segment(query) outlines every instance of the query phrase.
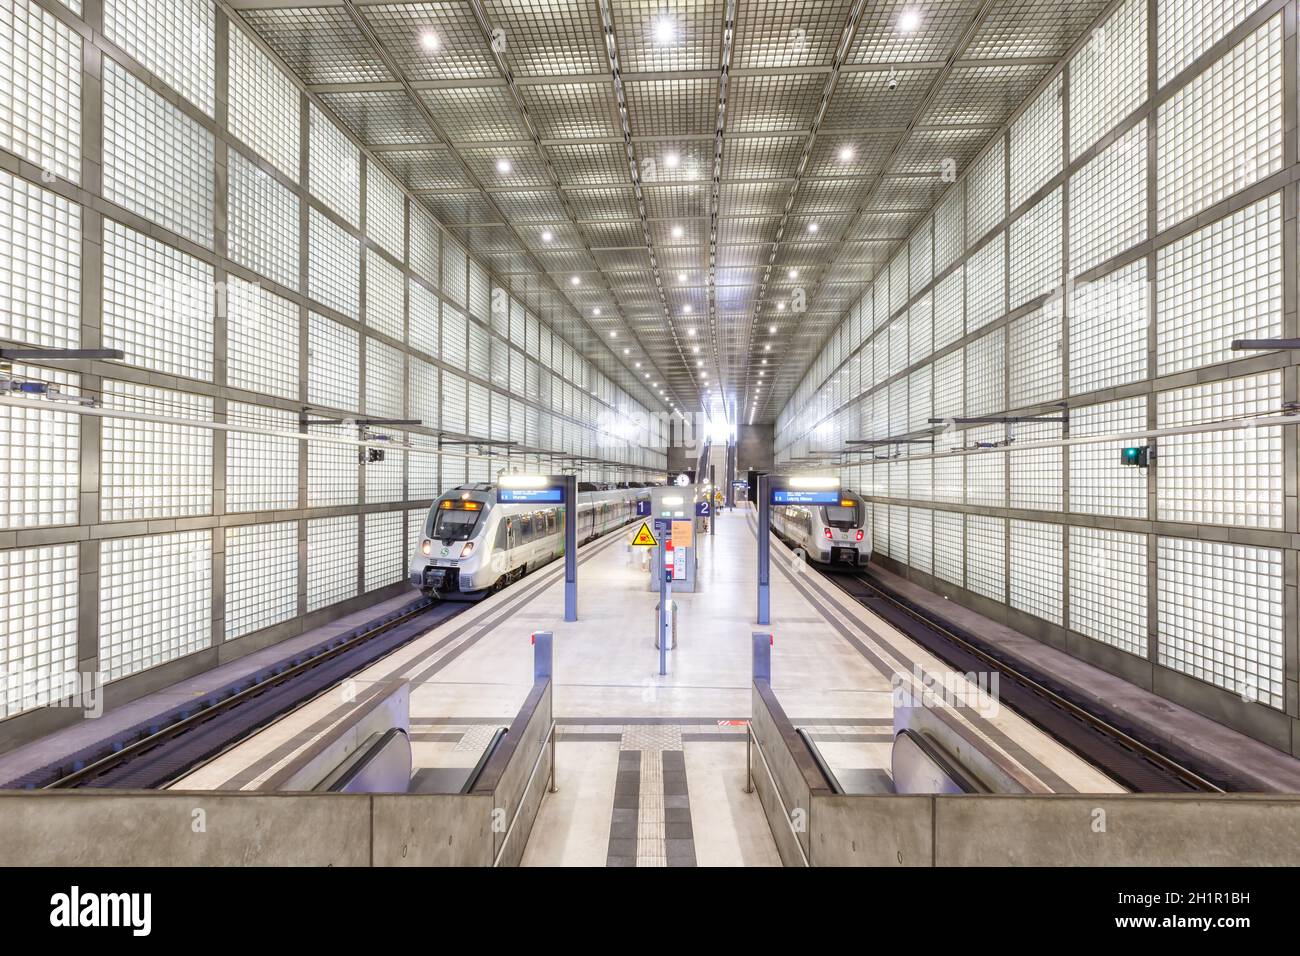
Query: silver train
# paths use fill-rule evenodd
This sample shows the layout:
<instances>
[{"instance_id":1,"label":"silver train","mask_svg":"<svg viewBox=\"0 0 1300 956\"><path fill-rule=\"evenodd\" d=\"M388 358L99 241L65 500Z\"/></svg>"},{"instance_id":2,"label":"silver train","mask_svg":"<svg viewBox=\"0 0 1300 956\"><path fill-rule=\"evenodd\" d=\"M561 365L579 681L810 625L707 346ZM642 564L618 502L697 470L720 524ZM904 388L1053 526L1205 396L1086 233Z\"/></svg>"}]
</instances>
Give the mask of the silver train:
<instances>
[{"instance_id":1,"label":"silver train","mask_svg":"<svg viewBox=\"0 0 1300 956\"><path fill-rule=\"evenodd\" d=\"M564 508L559 505L498 503L495 484L466 484L443 494L430 508L417 549L411 558L409 582L427 595L442 598L475 598L494 592L564 554ZM642 486L578 492L577 540L579 545L630 523L636 516L638 500L649 500L650 491Z\"/></svg>"},{"instance_id":2,"label":"silver train","mask_svg":"<svg viewBox=\"0 0 1300 956\"><path fill-rule=\"evenodd\" d=\"M807 506L773 506L771 521L773 529L791 546L802 549L810 560L818 564L864 566L869 562L872 552L871 520L868 505L861 497L851 492L841 491L839 504L833 505Z\"/></svg>"}]
</instances>

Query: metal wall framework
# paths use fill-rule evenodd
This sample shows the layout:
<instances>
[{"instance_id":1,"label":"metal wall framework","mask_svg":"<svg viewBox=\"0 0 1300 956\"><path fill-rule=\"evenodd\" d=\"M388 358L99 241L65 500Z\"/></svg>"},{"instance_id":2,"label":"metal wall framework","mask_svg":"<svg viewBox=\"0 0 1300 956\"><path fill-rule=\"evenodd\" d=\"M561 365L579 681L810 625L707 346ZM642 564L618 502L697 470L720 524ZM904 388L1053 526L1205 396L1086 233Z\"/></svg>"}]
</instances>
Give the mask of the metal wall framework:
<instances>
[{"instance_id":1,"label":"metal wall framework","mask_svg":"<svg viewBox=\"0 0 1300 956\"><path fill-rule=\"evenodd\" d=\"M969 606L1291 752L1297 752L1300 616L1297 612L1297 446L1294 425L1158 440L1149 470L1121 467L1118 442L1022 451L995 449L943 459L943 452L1009 437L1001 424L931 425L928 419L1014 415L1048 419L1013 426L1021 442L1213 422L1277 411L1300 398L1293 352L1230 353L1230 339L1297 336L1297 10L1295 2L1196 3L1191 0L1129 0L1112 4L944 196L838 328L777 420L777 466L833 469L873 501L877 550L885 564ZM1145 82L1134 105L1118 90L1090 89L1095 134L1080 151L1071 149L1071 84L1091 57L1111 55L1135 34ZM1034 179L1036 162L1013 160L1059 88L1059 150L1052 175ZM852 451L853 439L918 440ZM1122 180L1142 177L1135 194L1114 198ZM1200 28L1186 51L1164 47ZM984 296L989 261L1002 271ZM1111 102L1124 104L1121 116L1104 113ZM1000 177L992 199L984 178ZM1136 66L1112 62L1116 75Z\"/></svg>"},{"instance_id":2,"label":"metal wall framework","mask_svg":"<svg viewBox=\"0 0 1300 956\"><path fill-rule=\"evenodd\" d=\"M582 326L560 305L540 319L424 211L423 262L416 262L417 202L249 32L240 36L248 71L288 90L296 136L280 136L272 114L249 125L264 90L231 90L232 33L236 28L223 5L114 4L118 20L106 25L104 0L5 0L0 5L11 72L0 95L9 100L0 129L0 222L5 247L0 347L125 347L125 361L15 366L14 374L57 383L106 407L176 419L174 424L75 414L45 400L0 406L0 717L13 740L79 715L47 707L50 685L73 673L101 672L122 700L399 592L406 561L432 497L465 480L488 480L500 469L577 470L587 480L637 480L663 471L664 435L643 404L611 382L559 332ZM300 430L299 416L425 418L424 426L375 429L399 440L385 462L360 466L357 447L212 431L185 422L228 422L282 432ZM355 222L308 189L313 115L327 122L355 169ZM121 129L106 129L105 111L135 112L139 127L180 132L158 143L122 143ZM186 162L209 171L210 203L167 192L183 179ZM318 257L327 233L356 252L356 275ZM192 89L177 61L211 67L212 89ZM417 338L413 297L432 305L432 339ZM210 60L176 11L205 16ZM448 427L444 385L464 388L458 427ZM239 345L229 340L237 298L253 317ZM231 98L243 97L247 143L230 129ZM293 210L292 236L274 236L274 204ZM123 169L122 156L132 148L160 167ZM352 382L355 402L332 401L327 387ZM601 365L614 361L599 338L582 337ZM287 316L283 341L272 335L271 302ZM333 293L340 283L351 287L352 308L341 308ZM352 426L308 426L341 437L356 437ZM390 301L367 293L383 273ZM356 346L335 353L317 331ZM415 395L415 368L434 389ZM366 193L383 188L385 209Z\"/></svg>"}]
</instances>

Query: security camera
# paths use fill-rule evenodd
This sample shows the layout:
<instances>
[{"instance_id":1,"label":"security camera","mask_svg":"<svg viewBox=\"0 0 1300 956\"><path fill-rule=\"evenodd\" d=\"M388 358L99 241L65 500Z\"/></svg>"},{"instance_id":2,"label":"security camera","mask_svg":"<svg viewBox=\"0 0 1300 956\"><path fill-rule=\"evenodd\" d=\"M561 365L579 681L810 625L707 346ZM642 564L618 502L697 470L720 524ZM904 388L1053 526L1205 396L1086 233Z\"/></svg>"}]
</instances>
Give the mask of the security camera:
<instances>
[{"instance_id":1,"label":"security camera","mask_svg":"<svg viewBox=\"0 0 1300 956\"><path fill-rule=\"evenodd\" d=\"M898 84L898 75L892 70L887 79L887 87L889 91L896 91Z\"/></svg>"}]
</instances>

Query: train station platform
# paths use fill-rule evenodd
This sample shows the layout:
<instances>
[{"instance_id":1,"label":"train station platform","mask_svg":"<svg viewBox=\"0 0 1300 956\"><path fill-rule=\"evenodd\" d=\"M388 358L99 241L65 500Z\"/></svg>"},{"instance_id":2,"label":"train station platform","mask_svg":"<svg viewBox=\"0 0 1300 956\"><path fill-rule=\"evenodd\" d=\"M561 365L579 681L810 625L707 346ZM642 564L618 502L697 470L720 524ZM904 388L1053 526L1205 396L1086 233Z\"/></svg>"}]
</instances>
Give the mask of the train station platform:
<instances>
[{"instance_id":1,"label":"train station platform","mask_svg":"<svg viewBox=\"0 0 1300 956\"><path fill-rule=\"evenodd\" d=\"M752 638L756 607L756 534L752 511L739 509L717 515L716 534L698 534L698 589L673 595L678 605L678 645L668 656L668 674L660 677L654 644L657 590L651 591L639 552L629 544L636 525L586 545L579 554L577 623L564 622L562 564L548 566L437 627L172 785L179 790L257 790L294 762L322 734L394 680L410 681L410 723L415 778L467 773L499 728L508 724L533 687L531 634L552 631L557 791L543 798L522 862L537 865L777 865L780 861L758 797L745 791L747 726L752 705ZM837 777L855 792L888 792L894 694L924 674L951 670L828 582L773 539L772 643L772 686L793 723L810 734ZM1122 787L1006 708L970 708L961 709L959 719L1029 792L1115 793Z\"/></svg>"}]
</instances>

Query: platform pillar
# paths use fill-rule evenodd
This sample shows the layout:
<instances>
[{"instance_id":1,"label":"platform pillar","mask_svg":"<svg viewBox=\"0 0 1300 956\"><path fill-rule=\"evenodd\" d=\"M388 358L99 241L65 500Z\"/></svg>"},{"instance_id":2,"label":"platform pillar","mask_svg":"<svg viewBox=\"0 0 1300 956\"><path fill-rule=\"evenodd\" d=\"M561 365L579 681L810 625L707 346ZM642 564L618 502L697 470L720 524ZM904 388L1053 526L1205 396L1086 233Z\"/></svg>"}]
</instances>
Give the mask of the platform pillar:
<instances>
[{"instance_id":1,"label":"platform pillar","mask_svg":"<svg viewBox=\"0 0 1300 956\"><path fill-rule=\"evenodd\" d=\"M771 511L769 487L770 475L760 475L758 479L758 493L757 497L758 519L757 576L758 580L757 611L757 624L770 624L770 521Z\"/></svg>"},{"instance_id":2,"label":"platform pillar","mask_svg":"<svg viewBox=\"0 0 1300 956\"><path fill-rule=\"evenodd\" d=\"M553 677L553 633L549 631L534 632L532 637L534 650L534 681Z\"/></svg>"},{"instance_id":3,"label":"platform pillar","mask_svg":"<svg viewBox=\"0 0 1300 956\"><path fill-rule=\"evenodd\" d=\"M762 632L754 631L752 635L752 680L762 680L770 683L771 677L771 650L773 642L773 635L769 632Z\"/></svg>"},{"instance_id":4,"label":"platform pillar","mask_svg":"<svg viewBox=\"0 0 1300 956\"><path fill-rule=\"evenodd\" d=\"M563 475L565 511L565 608L564 621L569 622L577 622L576 595L578 502L576 474Z\"/></svg>"}]
</instances>

